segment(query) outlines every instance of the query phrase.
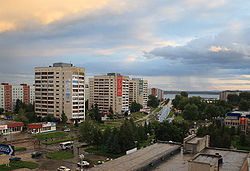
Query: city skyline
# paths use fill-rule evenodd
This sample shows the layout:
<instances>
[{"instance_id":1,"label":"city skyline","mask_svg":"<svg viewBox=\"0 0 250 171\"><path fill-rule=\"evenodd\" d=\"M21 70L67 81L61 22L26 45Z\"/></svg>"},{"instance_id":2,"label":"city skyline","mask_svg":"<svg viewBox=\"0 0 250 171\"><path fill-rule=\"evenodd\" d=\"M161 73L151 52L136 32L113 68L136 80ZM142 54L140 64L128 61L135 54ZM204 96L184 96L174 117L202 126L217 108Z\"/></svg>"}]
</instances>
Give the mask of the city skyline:
<instances>
[{"instance_id":1,"label":"city skyline","mask_svg":"<svg viewBox=\"0 0 250 171\"><path fill-rule=\"evenodd\" d=\"M2 2L0 9L0 82L8 82L12 84L27 83L34 84L34 68L38 66L48 66L56 62L71 62L74 66L86 68L86 80L95 75L104 75L109 72L114 72L133 77L140 77L149 81L149 87L156 87L166 90L249 90L250 84L249 66L250 58L250 42L249 38L250 28L250 2L227 0L213 0L208 3L204 0L163 1L159 0L155 1L107 0L100 1L76 0L68 2L56 1L52 3L48 0L39 0L35 2L28 0L18 0L14 2L8 1Z\"/></svg>"}]
</instances>

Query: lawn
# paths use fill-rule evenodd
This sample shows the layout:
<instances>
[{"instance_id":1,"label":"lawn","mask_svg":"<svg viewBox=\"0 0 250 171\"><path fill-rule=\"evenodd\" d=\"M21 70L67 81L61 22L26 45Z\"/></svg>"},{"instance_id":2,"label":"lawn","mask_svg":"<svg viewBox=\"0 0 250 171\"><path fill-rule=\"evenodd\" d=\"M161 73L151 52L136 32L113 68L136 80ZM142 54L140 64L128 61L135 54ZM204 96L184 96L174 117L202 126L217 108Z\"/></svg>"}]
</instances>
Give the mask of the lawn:
<instances>
[{"instance_id":1,"label":"lawn","mask_svg":"<svg viewBox=\"0 0 250 171\"><path fill-rule=\"evenodd\" d=\"M49 145L63 142L76 140L78 138L76 137L73 137L69 138L61 139L57 140L44 142L41 144Z\"/></svg>"},{"instance_id":2,"label":"lawn","mask_svg":"<svg viewBox=\"0 0 250 171\"><path fill-rule=\"evenodd\" d=\"M144 117L148 114L146 114L142 112L137 112L133 113L129 116L136 120L137 119L139 119Z\"/></svg>"},{"instance_id":3,"label":"lawn","mask_svg":"<svg viewBox=\"0 0 250 171\"><path fill-rule=\"evenodd\" d=\"M162 110L162 107L161 107L156 110L155 111L156 113Z\"/></svg>"},{"instance_id":4,"label":"lawn","mask_svg":"<svg viewBox=\"0 0 250 171\"><path fill-rule=\"evenodd\" d=\"M50 153L45 156L50 159L63 160L67 159L74 158L74 155L72 153L64 152L53 152L55 153Z\"/></svg>"},{"instance_id":5,"label":"lawn","mask_svg":"<svg viewBox=\"0 0 250 171\"><path fill-rule=\"evenodd\" d=\"M85 149L86 152L93 153L93 154L105 156L111 158L117 158L122 156L125 155L124 153L118 154L107 153L105 149L105 146L98 146L100 147L95 146L91 146L90 148Z\"/></svg>"},{"instance_id":6,"label":"lawn","mask_svg":"<svg viewBox=\"0 0 250 171\"><path fill-rule=\"evenodd\" d=\"M174 109L172 109L169 114L167 118L171 118L172 117L174 113Z\"/></svg>"},{"instance_id":7,"label":"lawn","mask_svg":"<svg viewBox=\"0 0 250 171\"><path fill-rule=\"evenodd\" d=\"M26 147L15 147L14 151L15 149L15 153L17 151L26 151L27 150Z\"/></svg>"},{"instance_id":8,"label":"lawn","mask_svg":"<svg viewBox=\"0 0 250 171\"><path fill-rule=\"evenodd\" d=\"M118 123L118 121L116 122L111 121L110 123L110 121L106 121L103 123L98 123L98 127L101 129L105 129L106 127L110 127L111 128L121 126L121 125L123 121L121 120L120 119Z\"/></svg>"},{"instance_id":9,"label":"lawn","mask_svg":"<svg viewBox=\"0 0 250 171\"><path fill-rule=\"evenodd\" d=\"M184 120L182 116L180 115L176 116L175 116L174 120L176 121L180 121Z\"/></svg>"},{"instance_id":10,"label":"lawn","mask_svg":"<svg viewBox=\"0 0 250 171\"><path fill-rule=\"evenodd\" d=\"M45 138L50 139L55 138L64 137L68 135L68 133L64 132L51 132L53 133L39 134L35 135L34 137L40 140L44 140Z\"/></svg>"},{"instance_id":11,"label":"lawn","mask_svg":"<svg viewBox=\"0 0 250 171\"><path fill-rule=\"evenodd\" d=\"M15 162L10 162L10 167L6 167L5 165L0 165L0 170L3 171L10 171L16 169L23 168L34 169L38 167L38 164L33 162L21 161L13 161Z\"/></svg>"}]
</instances>

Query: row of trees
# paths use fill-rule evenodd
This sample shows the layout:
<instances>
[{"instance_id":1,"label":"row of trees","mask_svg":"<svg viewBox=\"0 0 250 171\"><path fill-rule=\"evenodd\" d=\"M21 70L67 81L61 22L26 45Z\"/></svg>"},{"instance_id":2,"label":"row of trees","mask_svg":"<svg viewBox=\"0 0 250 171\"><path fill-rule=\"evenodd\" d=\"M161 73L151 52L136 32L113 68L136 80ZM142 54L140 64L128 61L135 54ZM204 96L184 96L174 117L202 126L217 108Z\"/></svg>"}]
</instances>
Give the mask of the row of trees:
<instances>
[{"instance_id":1,"label":"row of trees","mask_svg":"<svg viewBox=\"0 0 250 171\"><path fill-rule=\"evenodd\" d=\"M232 110L233 106L229 104L224 101L218 100L211 104L212 103L207 103L204 101L202 101L201 97L194 97L196 96L190 97L186 97L186 93L183 97L183 95L176 95L175 99L173 101L173 106L178 109L183 111L182 114L183 118L186 120L203 120L207 119L210 120L215 117L221 116L224 117L226 113Z\"/></svg>"},{"instance_id":2,"label":"row of trees","mask_svg":"<svg viewBox=\"0 0 250 171\"><path fill-rule=\"evenodd\" d=\"M228 102L228 103L233 105L235 106L239 106L239 110L246 111L248 111L250 108L250 92L243 92L238 95L236 94L230 94L227 96Z\"/></svg>"},{"instance_id":3,"label":"row of trees","mask_svg":"<svg viewBox=\"0 0 250 171\"><path fill-rule=\"evenodd\" d=\"M80 139L86 143L98 146L105 146L106 152L116 154L123 153L130 149L135 147L138 143L143 141L147 139L147 135L148 129L147 125L143 127L144 126L136 126L136 125L132 119L128 120L127 118L124 122L119 128L111 128L107 127L104 131L101 131L97 124L93 121L88 118L87 118L81 126L81 135Z\"/></svg>"}]
</instances>

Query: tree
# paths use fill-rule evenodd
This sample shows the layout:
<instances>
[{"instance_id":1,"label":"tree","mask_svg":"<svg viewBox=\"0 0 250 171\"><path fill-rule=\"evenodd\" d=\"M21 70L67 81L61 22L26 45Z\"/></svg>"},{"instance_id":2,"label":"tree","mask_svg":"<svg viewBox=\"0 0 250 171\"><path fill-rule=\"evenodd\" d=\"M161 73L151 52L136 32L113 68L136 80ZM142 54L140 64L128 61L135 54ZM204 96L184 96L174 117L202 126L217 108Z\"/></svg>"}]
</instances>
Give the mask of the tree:
<instances>
[{"instance_id":1,"label":"tree","mask_svg":"<svg viewBox=\"0 0 250 171\"><path fill-rule=\"evenodd\" d=\"M243 99L241 99L239 105L239 109L243 111L248 111L249 107L249 102Z\"/></svg>"},{"instance_id":2,"label":"tree","mask_svg":"<svg viewBox=\"0 0 250 171\"><path fill-rule=\"evenodd\" d=\"M95 105L93 109L94 117L96 121L101 122L101 116L99 112L99 109L97 103L95 103Z\"/></svg>"},{"instance_id":3,"label":"tree","mask_svg":"<svg viewBox=\"0 0 250 171\"><path fill-rule=\"evenodd\" d=\"M194 104L187 104L184 109L183 114L183 118L186 120L197 120L199 112L198 111L198 107Z\"/></svg>"},{"instance_id":4,"label":"tree","mask_svg":"<svg viewBox=\"0 0 250 171\"><path fill-rule=\"evenodd\" d=\"M64 112L64 110L61 115L61 119L62 123L65 123L63 124L67 123L68 119Z\"/></svg>"},{"instance_id":5,"label":"tree","mask_svg":"<svg viewBox=\"0 0 250 171\"><path fill-rule=\"evenodd\" d=\"M219 108L213 104L208 104L205 109L204 111L206 119L213 119L211 118L219 116L218 111L219 113Z\"/></svg>"},{"instance_id":6,"label":"tree","mask_svg":"<svg viewBox=\"0 0 250 171\"><path fill-rule=\"evenodd\" d=\"M2 108L0 108L0 114L3 114L4 113L4 109Z\"/></svg>"},{"instance_id":7,"label":"tree","mask_svg":"<svg viewBox=\"0 0 250 171\"><path fill-rule=\"evenodd\" d=\"M151 95L148 96L148 100L147 105L153 108L155 108L159 106L159 101L155 96L151 94Z\"/></svg>"},{"instance_id":8,"label":"tree","mask_svg":"<svg viewBox=\"0 0 250 171\"><path fill-rule=\"evenodd\" d=\"M179 94L184 97L188 97L188 93L184 91L183 91Z\"/></svg>"},{"instance_id":9,"label":"tree","mask_svg":"<svg viewBox=\"0 0 250 171\"><path fill-rule=\"evenodd\" d=\"M240 97L236 94L229 94L227 97L228 103L230 104L237 105L239 103L240 99Z\"/></svg>"},{"instance_id":10,"label":"tree","mask_svg":"<svg viewBox=\"0 0 250 171\"><path fill-rule=\"evenodd\" d=\"M21 100L17 99L16 102L14 109L14 113L18 114L20 109L23 107L23 104Z\"/></svg>"},{"instance_id":11,"label":"tree","mask_svg":"<svg viewBox=\"0 0 250 171\"><path fill-rule=\"evenodd\" d=\"M121 153L121 149L119 141L119 132L117 128L114 128L112 132L110 137L108 139L106 144L106 148L107 152L115 154L117 154Z\"/></svg>"},{"instance_id":12,"label":"tree","mask_svg":"<svg viewBox=\"0 0 250 171\"><path fill-rule=\"evenodd\" d=\"M131 112L136 112L140 111L141 108L142 110L143 106L141 104L137 103L135 102L137 101L133 101L130 108Z\"/></svg>"},{"instance_id":13,"label":"tree","mask_svg":"<svg viewBox=\"0 0 250 171\"><path fill-rule=\"evenodd\" d=\"M88 98L85 102L85 110L87 113L88 109L88 100L89 102Z\"/></svg>"}]
</instances>

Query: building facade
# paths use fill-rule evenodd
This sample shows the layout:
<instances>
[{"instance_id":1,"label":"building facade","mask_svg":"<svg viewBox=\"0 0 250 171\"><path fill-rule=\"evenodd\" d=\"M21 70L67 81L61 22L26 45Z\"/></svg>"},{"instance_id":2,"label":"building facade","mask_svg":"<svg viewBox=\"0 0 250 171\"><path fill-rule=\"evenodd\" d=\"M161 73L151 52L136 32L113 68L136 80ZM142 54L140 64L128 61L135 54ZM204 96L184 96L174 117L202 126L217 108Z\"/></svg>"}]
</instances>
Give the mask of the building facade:
<instances>
[{"instance_id":1,"label":"building facade","mask_svg":"<svg viewBox=\"0 0 250 171\"><path fill-rule=\"evenodd\" d=\"M109 111L111 107L115 113L120 114L121 114L129 110L129 76L119 75L121 74L115 73L108 73L107 75L95 76L94 77L89 79L89 109L97 103L100 113L105 113Z\"/></svg>"},{"instance_id":2,"label":"building facade","mask_svg":"<svg viewBox=\"0 0 250 171\"><path fill-rule=\"evenodd\" d=\"M11 85L7 83L2 83L0 86L0 108L2 108L6 111L4 112L13 112L16 104L17 99L21 100L23 102L28 105L29 103L33 104L34 95L34 91L30 91L33 90L34 90L34 86L30 86L26 84L16 85Z\"/></svg>"},{"instance_id":3,"label":"building facade","mask_svg":"<svg viewBox=\"0 0 250 171\"><path fill-rule=\"evenodd\" d=\"M228 90L220 92L219 97L220 101L221 100L227 101L227 96L230 94L234 94L238 95L243 91L237 91L239 90L235 91Z\"/></svg>"},{"instance_id":4,"label":"building facade","mask_svg":"<svg viewBox=\"0 0 250 171\"><path fill-rule=\"evenodd\" d=\"M146 80L141 79L137 78L133 78L132 80L129 80L129 106L135 101L137 103L138 103L142 105L144 109L147 108L148 94L147 89L148 91L148 81Z\"/></svg>"},{"instance_id":5,"label":"building facade","mask_svg":"<svg viewBox=\"0 0 250 171\"><path fill-rule=\"evenodd\" d=\"M74 67L72 64L64 63L54 63L53 66L47 67L36 67L35 70L35 111L38 116L44 117L48 115L52 115L57 118L61 118L61 114L64 112L68 119L68 121L75 122L75 121L80 122L85 119L85 68Z\"/></svg>"},{"instance_id":6,"label":"building facade","mask_svg":"<svg viewBox=\"0 0 250 171\"><path fill-rule=\"evenodd\" d=\"M164 99L164 91L162 89L156 88L149 88L148 91L148 95L152 95L151 94L155 96L156 97L161 101Z\"/></svg>"}]
</instances>

